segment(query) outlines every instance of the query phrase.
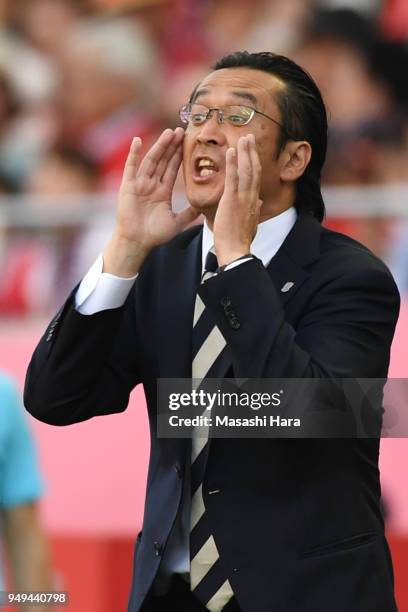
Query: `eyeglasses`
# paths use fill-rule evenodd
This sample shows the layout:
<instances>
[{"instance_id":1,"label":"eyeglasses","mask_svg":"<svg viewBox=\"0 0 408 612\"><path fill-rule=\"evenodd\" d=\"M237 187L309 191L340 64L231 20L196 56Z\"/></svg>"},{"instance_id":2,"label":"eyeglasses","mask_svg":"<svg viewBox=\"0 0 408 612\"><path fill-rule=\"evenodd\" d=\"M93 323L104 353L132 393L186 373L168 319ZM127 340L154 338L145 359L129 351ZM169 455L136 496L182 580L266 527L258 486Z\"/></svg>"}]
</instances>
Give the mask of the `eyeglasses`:
<instances>
[{"instance_id":1,"label":"eyeglasses","mask_svg":"<svg viewBox=\"0 0 408 612\"><path fill-rule=\"evenodd\" d=\"M277 121L271 117L251 107L236 105L227 106L223 108L209 108L203 105L194 103L189 103L182 106L179 111L180 118L183 123L190 124L197 126L201 125L210 118L213 112L217 110L217 117L218 123L222 124L226 121L233 126L240 127L249 124L253 117L257 114L261 115L269 119L279 126L285 133L287 133L284 127Z\"/></svg>"}]
</instances>

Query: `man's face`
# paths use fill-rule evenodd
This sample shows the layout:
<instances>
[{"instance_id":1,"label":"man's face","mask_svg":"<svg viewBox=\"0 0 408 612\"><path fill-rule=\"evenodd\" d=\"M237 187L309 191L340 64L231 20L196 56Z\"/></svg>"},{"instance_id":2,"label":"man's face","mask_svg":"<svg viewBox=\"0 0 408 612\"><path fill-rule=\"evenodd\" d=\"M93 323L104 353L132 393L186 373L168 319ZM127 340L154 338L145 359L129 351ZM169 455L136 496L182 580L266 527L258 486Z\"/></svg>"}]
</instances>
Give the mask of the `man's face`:
<instances>
[{"instance_id":1,"label":"man's face","mask_svg":"<svg viewBox=\"0 0 408 612\"><path fill-rule=\"evenodd\" d=\"M260 195L265 205L278 196L280 187L279 170L279 157L277 157L277 146L280 127L271 120L256 113L249 124L237 127L226 122L218 123L218 113L214 112L202 125L189 124L186 130L183 153L183 172L187 197L192 206L206 212L215 210L224 191L225 173L225 152L230 147L236 147L239 138L250 133L255 135L262 171ZM231 105L241 105L254 108L271 117L280 123L281 119L274 94L284 86L276 77L263 71L246 68L229 68L211 72L198 86L194 101L209 108L221 108ZM205 158L212 162L211 171L200 166Z\"/></svg>"}]
</instances>

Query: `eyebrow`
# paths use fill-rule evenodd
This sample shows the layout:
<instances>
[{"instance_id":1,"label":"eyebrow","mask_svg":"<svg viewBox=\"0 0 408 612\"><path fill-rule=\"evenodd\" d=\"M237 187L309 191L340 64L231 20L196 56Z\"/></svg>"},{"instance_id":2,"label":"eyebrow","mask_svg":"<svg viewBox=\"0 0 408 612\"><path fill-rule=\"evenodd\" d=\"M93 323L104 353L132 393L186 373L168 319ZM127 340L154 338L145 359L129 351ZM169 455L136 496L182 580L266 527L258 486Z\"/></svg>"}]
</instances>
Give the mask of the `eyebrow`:
<instances>
[{"instance_id":1,"label":"eyebrow","mask_svg":"<svg viewBox=\"0 0 408 612\"><path fill-rule=\"evenodd\" d=\"M236 90L229 93L233 96L251 103L255 107L258 103L257 98L252 94L248 92ZM201 96L207 95L212 92L208 89L203 88L193 92L191 98L191 102L195 102Z\"/></svg>"}]
</instances>

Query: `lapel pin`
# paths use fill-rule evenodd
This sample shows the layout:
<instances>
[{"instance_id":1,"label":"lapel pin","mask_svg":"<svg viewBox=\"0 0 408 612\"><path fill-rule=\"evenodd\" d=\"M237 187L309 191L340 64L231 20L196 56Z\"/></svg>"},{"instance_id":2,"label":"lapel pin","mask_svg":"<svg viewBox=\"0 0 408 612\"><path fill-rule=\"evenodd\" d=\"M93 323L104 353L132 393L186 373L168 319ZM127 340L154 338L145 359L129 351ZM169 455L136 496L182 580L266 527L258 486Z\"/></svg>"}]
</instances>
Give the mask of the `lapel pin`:
<instances>
[{"instance_id":1,"label":"lapel pin","mask_svg":"<svg viewBox=\"0 0 408 612\"><path fill-rule=\"evenodd\" d=\"M294 285L294 282L286 282L281 289L281 292L285 293L289 291Z\"/></svg>"}]
</instances>

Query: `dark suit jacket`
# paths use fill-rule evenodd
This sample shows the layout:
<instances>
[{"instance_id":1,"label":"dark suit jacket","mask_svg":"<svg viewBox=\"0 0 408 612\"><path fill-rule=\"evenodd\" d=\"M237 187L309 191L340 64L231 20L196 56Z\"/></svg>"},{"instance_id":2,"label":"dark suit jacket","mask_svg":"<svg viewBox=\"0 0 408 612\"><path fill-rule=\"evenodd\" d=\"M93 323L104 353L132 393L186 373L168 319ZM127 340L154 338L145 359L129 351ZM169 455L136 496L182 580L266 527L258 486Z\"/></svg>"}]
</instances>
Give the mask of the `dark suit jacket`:
<instances>
[{"instance_id":1,"label":"dark suit jacket","mask_svg":"<svg viewBox=\"0 0 408 612\"><path fill-rule=\"evenodd\" d=\"M145 387L152 437L143 532L135 553L134 575L129 611L137 612L151 586L177 514L182 491L184 466L189 457L190 440L156 438L156 378L191 377L191 334L195 294L197 289L226 339L234 376L246 378L386 377L391 343L399 309L398 289L386 267L363 246L342 235L324 229L312 217L302 214L267 269L256 259L200 284L201 232L197 226L151 252L124 307L84 317L75 310L72 295L50 325L33 355L26 380L25 405L33 416L53 425L67 425L98 415L124 411L131 389L141 381ZM212 439L202 492L222 563L243 612L391 612L396 609L393 593L392 567L381 516L378 463L379 439ZM232 318L219 304L227 296L241 326L231 325ZM288 280L295 284L286 294L279 291ZM207 491L216 489L221 492L210 496Z\"/></svg>"}]
</instances>

